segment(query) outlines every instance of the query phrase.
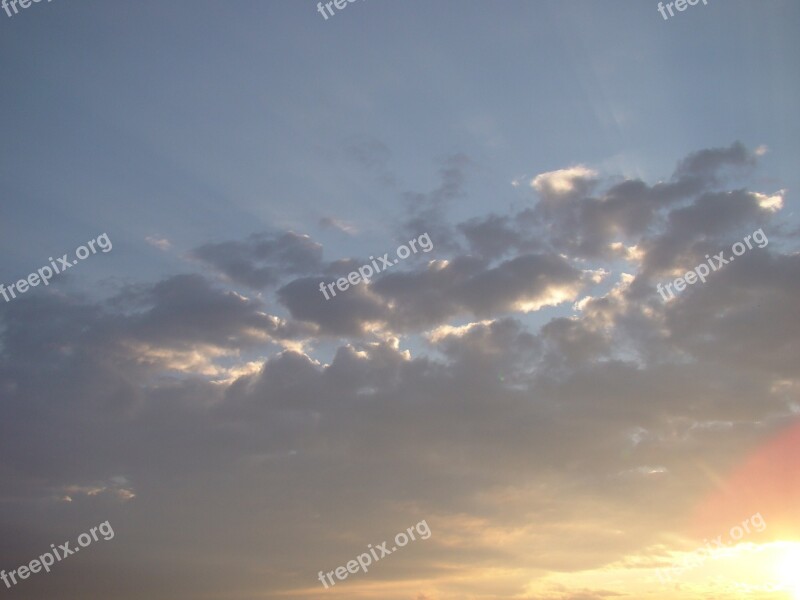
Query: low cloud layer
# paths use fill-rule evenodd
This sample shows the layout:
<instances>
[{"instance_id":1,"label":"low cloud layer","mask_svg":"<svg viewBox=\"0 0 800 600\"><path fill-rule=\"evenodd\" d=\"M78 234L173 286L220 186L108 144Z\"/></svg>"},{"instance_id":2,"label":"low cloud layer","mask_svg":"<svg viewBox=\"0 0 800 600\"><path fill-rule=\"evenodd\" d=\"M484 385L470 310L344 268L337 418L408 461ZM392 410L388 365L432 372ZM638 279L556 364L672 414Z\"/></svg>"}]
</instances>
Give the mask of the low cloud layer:
<instances>
[{"instance_id":1,"label":"low cloud layer","mask_svg":"<svg viewBox=\"0 0 800 600\"><path fill-rule=\"evenodd\" d=\"M267 232L197 247L187 268L203 264L210 269L124 289L102 303L63 294L55 287L2 306L0 385L4 411L0 432L3 482L0 552L4 565L23 564L57 542L85 530L99 512L117 534L105 554L92 550L58 574L25 582L31 597L110 597L375 598L612 598L617 592L551 578L547 572L580 573L626 563L646 570L666 563L669 550L692 544L681 537L686 520L765 441L797 424L800 355L797 307L800 255L778 225L788 192L744 187L761 154L738 144L694 152L678 162L668 182L625 180L583 165L531 177L528 208L506 214L491 213L452 223L447 204L464 192L471 160L457 155L440 167L440 186L430 193L409 193L397 237L429 231L435 249L326 301L317 286L369 262L365 256L331 260L311 237L291 232ZM409 546L363 577L325 592L316 576L423 518L431 526L432 538ZM771 241L665 304L654 287L761 226ZM789 522L796 508L764 487L762 497L741 499L742 519L769 505L766 522ZM389 155L362 143L349 153L368 167L381 167ZM107 564L124 565L123 575L96 576ZM797 477L796 460L786 456L783 477Z\"/></svg>"}]
</instances>

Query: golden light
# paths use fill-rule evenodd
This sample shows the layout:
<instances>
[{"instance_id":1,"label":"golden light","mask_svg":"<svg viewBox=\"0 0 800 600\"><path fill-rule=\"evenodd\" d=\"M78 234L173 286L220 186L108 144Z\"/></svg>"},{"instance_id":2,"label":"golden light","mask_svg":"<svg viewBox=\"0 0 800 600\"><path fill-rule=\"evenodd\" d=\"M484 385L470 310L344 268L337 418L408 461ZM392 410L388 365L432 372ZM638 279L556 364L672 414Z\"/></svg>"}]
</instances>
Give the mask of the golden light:
<instances>
[{"instance_id":1,"label":"golden light","mask_svg":"<svg viewBox=\"0 0 800 600\"><path fill-rule=\"evenodd\" d=\"M792 594L793 600L800 600L800 543L792 543L785 551L776 568L778 580L784 588Z\"/></svg>"}]
</instances>

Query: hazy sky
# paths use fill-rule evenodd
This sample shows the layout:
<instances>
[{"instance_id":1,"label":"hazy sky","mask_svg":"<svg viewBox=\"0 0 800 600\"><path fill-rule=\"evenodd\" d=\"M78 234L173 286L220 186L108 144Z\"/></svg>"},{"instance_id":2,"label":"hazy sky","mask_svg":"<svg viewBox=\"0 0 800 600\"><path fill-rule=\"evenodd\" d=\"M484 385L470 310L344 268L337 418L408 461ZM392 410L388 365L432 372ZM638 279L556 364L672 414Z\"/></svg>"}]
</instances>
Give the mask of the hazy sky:
<instances>
[{"instance_id":1,"label":"hazy sky","mask_svg":"<svg viewBox=\"0 0 800 600\"><path fill-rule=\"evenodd\" d=\"M792 0L707 0L663 20L653 0L356 0L325 20L312 0L53 1L0 13L0 281L6 288L105 232L113 247L78 261L67 271L0 304L0 569L11 571L108 520L115 534L0 593L22 599L198 600L211 599L564 600L746 598L800 600L800 246L798 242L800 4ZM432 532L326 590L317 578L424 520ZM432 246L326 301L319 288L426 234ZM656 288L711 260L716 269L666 302ZM750 247L724 266L709 258L748 238ZM696 561L665 584L657 575L689 557Z\"/></svg>"}]
</instances>

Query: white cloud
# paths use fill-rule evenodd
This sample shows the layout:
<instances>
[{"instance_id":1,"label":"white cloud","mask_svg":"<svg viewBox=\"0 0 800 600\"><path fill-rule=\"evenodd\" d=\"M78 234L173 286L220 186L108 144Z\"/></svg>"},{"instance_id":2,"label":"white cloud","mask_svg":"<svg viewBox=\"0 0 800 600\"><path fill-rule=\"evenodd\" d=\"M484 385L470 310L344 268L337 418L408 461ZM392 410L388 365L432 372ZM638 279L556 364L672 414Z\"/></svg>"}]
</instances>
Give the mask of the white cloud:
<instances>
[{"instance_id":1,"label":"white cloud","mask_svg":"<svg viewBox=\"0 0 800 600\"><path fill-rule=\"evenodd\" d=\"M152 246L158 248L159 250L166 251L171 248L171 243L168 239L164 238L157 237L151 236L145 238L146 242Z\"/></svg>"},{"instance_id":2,"label":"white cloud","mask_svg":"<svg viewBox=\"0 0 800 600\"><path fill-rule=\"evenodd\" d=\"M589 168L582 165L577 165L569 168L543 173L538 175L529 183L536 191L549 196L562 196L567 195L575 191L579 182L592 179L598 176L597 172Z\"/></svg>"}]
</instances>

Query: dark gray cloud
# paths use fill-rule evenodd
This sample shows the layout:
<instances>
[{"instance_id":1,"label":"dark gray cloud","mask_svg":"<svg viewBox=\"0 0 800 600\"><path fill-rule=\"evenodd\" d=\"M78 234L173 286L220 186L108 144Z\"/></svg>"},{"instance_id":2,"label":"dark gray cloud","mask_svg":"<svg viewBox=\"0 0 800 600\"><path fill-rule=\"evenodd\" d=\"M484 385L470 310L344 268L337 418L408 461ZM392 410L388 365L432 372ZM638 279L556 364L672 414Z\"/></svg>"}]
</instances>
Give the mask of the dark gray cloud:
<instances>
[{"instance_id":1,"label":"dark gray cloud","mask_svg":"<svg viewBox=\"0 0 800 600\"><path fill-rule=\"evenodd\" d=\"M530 234L526 235L509 216L504 216L493 214L486 217L471 219L463 223L459 224L458 228L467 240L469 250L474 255L491 260L495 260L513 252L529 252L543 249L543 243Z\"/></svg>"},{"instance_id":2,"label":"dark gray cloud","mask_svg":"<svg viewBox=\"0 0 800 600\"><path fill-rule=\"evenodd\" d=\"M646 256L643 272L648 273L661 273L683 265L691 268L703 261L705 254L727 249L745 233L751 233L771 221L772 211L763 207L759 194L743 190L703 193L691 203L672 210L666 216L664 229L641 244Z\"/></svg>"},{"instance_id":3,"label":"dark gray cloud","mask_svg":"<svg viewBox=\"0 0 800 600\"><path fill-rule=\"evenodd\" d=\"M689 155L679 163L675 170L674 179L680 180L692 178L696 178L715 183L721 171L727 167L734 169L748 168L756 165L755 155L749 151L742 143L737 141L726 148L713 148L701 150Z\"/></svg>"},{"instance_id":4,"label":"dark gray cloud","mask_svg":"<svg viewBox=\"0 0 800 600\"><path fill-rule=\"evenodd\" d=\"M598 191L602 181L597 173L585 167L574 167L541 175L534 179L532 185L540 196L535 208L521 212L516 218L518 235L527 227L536 226L553 246L573 256L610 259L616 254L611 245L618 242L630 246L652 238L663 226L665 220L680 220L680 215L687 214L680 226L687 225L686 219L696 219L688 228L680 230L683 236L708 226L712 221L712 214L724 223L745 223L744 215L718 210L721 202L730 202L729 209L734 209L736 195L748 195L744 190L718 191L725 175L736 179L747 175L756 163L756 155L737 142L726 148L714 148L691 154L679 162L670 181L650 185L636 178L612 184L604 191ZM516 243L515 236L507 236L510 245ZM685 203L692 203L693 209L682 208ZM673 239L674 230L667 238Z\"/></svg>"},{"instance_id":5,"label":"dark gray cloud","mask_svg":"<svg viewBox=\"0 0 800 600\"><path fill-rule=\"evenodd\" d=\"M462 154L455 154L444 158L438 171L439 185L428 193L407 191L402 195L408 216L404 219L398 235L399 239L408 239L408 236L416 236L423 232L428 232L432 239L436 240L437 247L443 250L456 251L460 248L454 229L446 217L446 212L451 202L463 195L468 171L475 165L470 158Z\"/></svg>"},{"instance_id":6,"label":"dark gray cloud","mask_svg":"<svg viewBox=\"0 0 800 600\"><path fill-rule=\"evenodd\" d=\"M337 335L358 336L366 334L368 323L383 321L387 313L385 303L370 293L364 284L354 286L327 301L318 287L323 279L318 279L298 279L279 289L276 294L280 302L287 307L294 319L315 324L321 327L323 332ZM332 281L335 277L325 277L324 282Z\"/></svg>"},{"instance_id":7,"label":"dark gray cloud","mask_svg":"<svg viewBox=\"0 0 800 600\"><path fill-rule=\"evenodd\" d=\"M158 283L148 290L141 299L144 310L130 315L124 323L127 334L147 342L166 345L178 343L187 345L203 343L221 347L242 348L264 340L268 337L285 338L300 336L304 333L302 328L284 323L280 320L263 312L264 305L261 301L246 298L235 293L216 288L200 275L180 275Z\"/></svg>"},{"instance_id":8,"label":"dark gray cloud","mask_svg":"<svg viewBox=\"0 0 800 600\"><path fill-rule=\"evenodd\" d=\"M320 268L322 257L322 247L306 235L301 235L290 231L280 234L261 233L252 235L244 241L233 241L205 244L193 250L191 256L207 264L233 282L245 285L253 289L261 289L276 285L287 275L308 273Z\"/></svg>"},{"instance_id":9,"label":"dark gray cloud","mask_svg":"<svg viewBox=\"0 0 800 600\"><path fill-rule=\"evenodd\" d=\"M304 279L295 281L278 290L278 297L295 319L312 323L321 327L321 332L342 335L362 335L377 325L399 332L411 332L448 323L452 319L463 316L486 318L516 311L528 312L574 300L591 278L591 274L584 273L559 256L542 254L525 254L494 265L477 258L461 257L448 261L433 262L417 270L390 272L377 276L367 287L362 283L326 300L319 290L320 280ZM356 261L352 261L351 270L357 269Z\"/></svg>"}]
</instances>

